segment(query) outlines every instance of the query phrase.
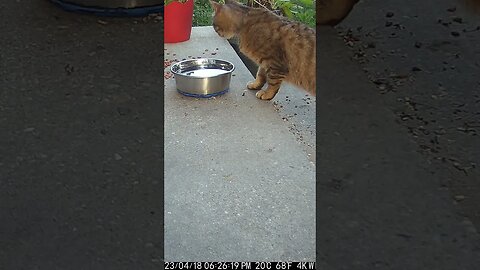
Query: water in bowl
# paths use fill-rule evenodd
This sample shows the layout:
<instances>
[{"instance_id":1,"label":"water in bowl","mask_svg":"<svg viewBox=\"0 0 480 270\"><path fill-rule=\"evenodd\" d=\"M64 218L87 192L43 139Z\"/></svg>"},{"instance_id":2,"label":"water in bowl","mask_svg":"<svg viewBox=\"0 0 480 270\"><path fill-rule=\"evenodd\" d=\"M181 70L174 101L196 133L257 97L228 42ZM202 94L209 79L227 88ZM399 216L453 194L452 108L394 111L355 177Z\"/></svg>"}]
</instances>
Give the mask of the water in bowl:
<instances>
[{"instance_id":1,"label":"water in bowl","mask_svg":"<svg viewBox=\"0 0 480 270\"><path fill-rule=\"evenodd\" d=\"M194 70L183 72L182 75L198 77L211 77L227 73L229 72L221 69L197 69L199 70Z\"/></svg>"}]
</instances>

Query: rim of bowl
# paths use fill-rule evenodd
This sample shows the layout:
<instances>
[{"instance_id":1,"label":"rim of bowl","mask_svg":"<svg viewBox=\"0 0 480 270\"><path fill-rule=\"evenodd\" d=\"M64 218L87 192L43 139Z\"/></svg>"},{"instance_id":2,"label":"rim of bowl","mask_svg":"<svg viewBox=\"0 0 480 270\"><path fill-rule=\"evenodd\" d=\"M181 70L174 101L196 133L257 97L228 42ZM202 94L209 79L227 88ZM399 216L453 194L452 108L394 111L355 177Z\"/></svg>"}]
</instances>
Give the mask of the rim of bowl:
<instances>
[{"instance_id":1,"label":"rim of bowl","mask_svg":"<svg viewBox=\"0 0 480 270\"><path fill-rule=\"evenodd\" d=\"M231 74L235 69L235 65L229 61L221 59L215 58L200 58L196 59L188 59L180 61L175 63L170 67L170 71L175 75L178 75L190 78L212 78L220 76L227 74ZM209 60L218 61L226 63L232 67L230 70L226 70L225 69L226 73L216 75L209 77L196 76L188 75L184 75L178 72L173 70L174 68L175 67L181 65L182 63L194 61L198 61L200 60Z\"/></svg>"}]
</instances>

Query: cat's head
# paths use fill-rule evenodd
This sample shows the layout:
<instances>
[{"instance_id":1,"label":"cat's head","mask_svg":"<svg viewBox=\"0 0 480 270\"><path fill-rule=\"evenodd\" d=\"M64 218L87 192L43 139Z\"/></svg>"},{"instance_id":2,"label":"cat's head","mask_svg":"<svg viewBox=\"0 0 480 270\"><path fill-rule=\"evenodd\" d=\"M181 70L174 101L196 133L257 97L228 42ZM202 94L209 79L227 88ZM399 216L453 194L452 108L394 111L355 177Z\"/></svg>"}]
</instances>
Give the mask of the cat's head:
<instances>
[{"instance_id":1,"label":"cat's head","mask_svg":"<svg viewBox=\"0 0 480 270\"><path fill-rule=\"evenodd\" d=\"M233 0L225 0L225 4L221 4L217 2L210 0L210 3L214 11L213 18L213 26L218 35L225 38L229 39L237 35L240 30L242 24L243 18L243 14L247 12L248 8L244 5L240 4Z\"/></svg>"}]
</instances>

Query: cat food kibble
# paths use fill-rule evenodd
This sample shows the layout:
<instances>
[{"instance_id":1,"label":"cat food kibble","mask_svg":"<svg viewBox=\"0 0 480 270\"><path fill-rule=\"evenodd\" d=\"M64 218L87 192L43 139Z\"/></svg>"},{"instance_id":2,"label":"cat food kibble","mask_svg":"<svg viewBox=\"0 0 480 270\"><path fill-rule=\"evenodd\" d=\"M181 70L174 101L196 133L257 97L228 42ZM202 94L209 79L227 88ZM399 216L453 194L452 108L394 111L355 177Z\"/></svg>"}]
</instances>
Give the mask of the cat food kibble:
<instances>
[{"instance_id":1,"label":"cat food kibble","mask_svg":"<svg viewBox=\"0 0 480 270\"><path fill-rule=\"evenodd\" d=\"M164 68L166 68L170 66L171 66L174 61L166 59L165 61L164 59Z\"/></svg>"},{"instance_id":2,"label":"cat food kibble","mask_svg":"<svg viewBox=\"0 0 480 270\"><path fill-rule=\"evenodd\" d=\"M169 79L174 76L173 75L171 72L165 72L164 75L164 79L168 80Z\"/></svg>"}]
</instances>

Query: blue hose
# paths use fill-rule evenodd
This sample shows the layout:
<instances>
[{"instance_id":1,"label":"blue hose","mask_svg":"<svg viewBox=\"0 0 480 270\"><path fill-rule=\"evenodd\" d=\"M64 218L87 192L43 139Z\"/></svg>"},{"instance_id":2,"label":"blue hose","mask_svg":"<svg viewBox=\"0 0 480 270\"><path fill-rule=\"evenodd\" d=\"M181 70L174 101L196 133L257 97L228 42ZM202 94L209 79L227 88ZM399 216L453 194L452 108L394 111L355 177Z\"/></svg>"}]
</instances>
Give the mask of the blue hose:
<instances>
[{"instance_id":1,"label":"blue hose","mask_svg":"<svg viewBox=\"0 0 480 270\"><path fill-rule=\"evenodd\" d=\"M142 17L152 13L161 13L163 17L164 4L156 6L141 7L129 8L110 8L88 7L79 5L66 2L62 0L49 0L61 8L67 11L73 12L93 14L98 16L121 17Z\"/></svg>"}]
</instances>

